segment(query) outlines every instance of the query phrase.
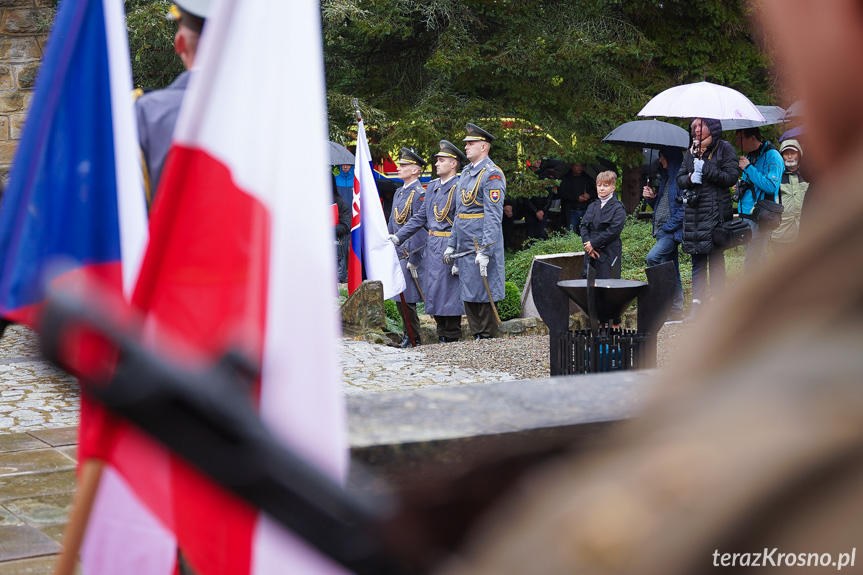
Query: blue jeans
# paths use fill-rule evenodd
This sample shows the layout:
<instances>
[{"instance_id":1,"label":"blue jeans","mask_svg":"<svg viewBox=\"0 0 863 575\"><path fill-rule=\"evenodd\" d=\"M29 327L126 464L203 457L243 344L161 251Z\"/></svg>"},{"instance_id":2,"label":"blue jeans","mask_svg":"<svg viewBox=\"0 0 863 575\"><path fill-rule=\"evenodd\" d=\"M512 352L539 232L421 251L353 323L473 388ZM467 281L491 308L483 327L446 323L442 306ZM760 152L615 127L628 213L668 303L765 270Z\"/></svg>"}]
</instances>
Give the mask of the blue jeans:
<instances>
[{"instance_id":1,"label":"blue jeans","mask_svg":"<svg viewBox=\"0 0 863 575\"><path fill-rule=\"evenodd\" d=\"M697 299L703 302L707 301L708 290L707 286L708 278L708 265L709 271L712 295L715 297L725 288L725 268L724 251L720 250L716 250L709 254L692 254L692 293L693 299Z\"/></svg>"},{"instance_id":2,"label":"blue jeans","mask_svg":"<svg viewBox=\"0 0 863 575\"><path fill-rule=\"evenodd\" d=\"M570 224L573 231L580 236L580 223L582 219L586 212L586 210L581 210L571 209L570 212Z\"/></svg>"},{"instance_id":3,"label":"blue jeans","mask_svg":"<svg viewBox=\"0 0 863 575\"><path fill-rule=\"evenodd\" d=\"M656 238L656 243L647 255L646 260L647 266L650 267L669 262L673 262L675 266L677 278L677 286L672 304L671 315L682 315L683 311L683 291L680 273L678 251L679 243L673 239L673 235L660 231Z\"/></svg>"}]
</instances>

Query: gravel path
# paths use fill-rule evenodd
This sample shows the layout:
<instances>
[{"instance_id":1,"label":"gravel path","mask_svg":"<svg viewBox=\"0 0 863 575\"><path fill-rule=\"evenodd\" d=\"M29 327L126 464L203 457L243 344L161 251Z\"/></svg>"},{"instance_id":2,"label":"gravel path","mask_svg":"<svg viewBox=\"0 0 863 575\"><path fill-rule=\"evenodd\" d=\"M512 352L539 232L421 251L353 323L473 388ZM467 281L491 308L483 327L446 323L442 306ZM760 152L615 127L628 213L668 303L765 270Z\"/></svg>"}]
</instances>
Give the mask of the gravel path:
<instances>
[{"instance_id":1,"label":"gravel path","mask_svg":"<svg viewBox=\"0 0 863 575\"><path fill-rule=\"evenodd\" d=\"M524 379L549 377L549 363L548 336L521 336L516 337L474 341L463 341L442 345L423 345L412 351L421 352L429 361L447 363L473 369L506 372ZM658 367L662 367L670 362L676 349L682 342L692 324L674 324L663 327L659 334L658 345Z\"/></svg>"}]
</instances>

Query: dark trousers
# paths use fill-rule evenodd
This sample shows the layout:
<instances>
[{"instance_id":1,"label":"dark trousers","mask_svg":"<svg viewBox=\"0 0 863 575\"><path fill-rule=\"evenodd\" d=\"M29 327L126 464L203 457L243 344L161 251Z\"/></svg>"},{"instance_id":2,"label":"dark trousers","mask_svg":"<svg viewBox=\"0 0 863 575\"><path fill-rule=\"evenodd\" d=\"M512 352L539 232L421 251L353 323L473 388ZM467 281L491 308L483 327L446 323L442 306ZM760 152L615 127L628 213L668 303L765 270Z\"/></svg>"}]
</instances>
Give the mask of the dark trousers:
<instances>
[{"instance_id":1,"label":"dark trousers","mask_svg":"<svg viewBox=\"0 0 863 575\"><path fill-rule=\"evenodd\" d=\"M461 316L453 316L433 315L437 325L437 329L436 333L438 337L444 337L452 339L460 339L462 335L461 326Z\"/></svg>"},{"instance_id":2,"label":"dark trousers","mask_svg":"<svg viewBox=\"0 0 863 575\"><path fill-rule=\"evenodd\" d=\"M547 232L546 230L548 221L545 215L542 220L537 219L536 215L532 214L527 214L525 217L527 238L547 239Z\"/></svg>"},{"instance_id":3,"label":"dark trousers","mask_svg":"<svg viewBox=\"0 0 863 575\"><path fill-rule=\"evenodd\" d=\"M339 244L337 248L338 258L338 269L339 283L347 283L348 263L348 253L350 241L350 234L339 240Z\"/></svg>"},{"instance_id":4,"label":"dark trousers","mask_svg":"<svg viewBox=\"0 0 863 575\"><path fill-rule=\"evenodd\" d=\"M708 254L692 254L692 297L706 303L708 294L708 265L709 269L710 292L714 298L725 289L725 265L724 252L721 250L716 250Z\"/></svg>"},{"instance_id":5,"label":"dark trousers","mask_svg":"<svg viewBox=\"0 0 863 575\"><path fill-rule=\"evenodd\" d=\"M498 333L498 327L492 304L487 302L464 302L465 310L471 332L474 336L479 335L486 338L495 337Z\"/></svg>"},{"instance_id":6,"label":"dark trousers","mask_svg":"<svg viewBox=\"0 0 863 575\"><path fill-rule=\"evenodd\" d=\"M407 303L407 308L408 316L406 320L404 310L404 306L401 301L397 301L396 304L403 323L404 336L408 337L409 333L408 328L408 321L416 342L420 342L420 326L418 316L416 309L417 307L415 303Z\"/></svg>"}]
</instances>

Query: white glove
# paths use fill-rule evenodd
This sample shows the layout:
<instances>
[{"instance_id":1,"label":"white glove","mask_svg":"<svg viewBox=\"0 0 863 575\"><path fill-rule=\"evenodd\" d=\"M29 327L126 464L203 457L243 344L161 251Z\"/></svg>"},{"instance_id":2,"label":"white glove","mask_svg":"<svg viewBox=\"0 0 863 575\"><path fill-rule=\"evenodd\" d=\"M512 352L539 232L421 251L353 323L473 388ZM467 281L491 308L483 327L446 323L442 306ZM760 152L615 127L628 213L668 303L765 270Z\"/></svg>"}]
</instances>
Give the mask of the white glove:
<instances>
[{"instance_id":1,"label":"white glove","mask_svg":"<svg viewBox=\"0 0 863 575\"><path fill-rule=\"evenodd\" d=\"M410 262L408 262L406 266L410 273L413 278L417 278L418 277L418 273L417 271L418 267L417 265Z\"/></svg>"},{"instance_id":2,"label":"white glove","mask_svg":"<svg viewBox=\"0 0 863 575\"><path fill-rule=\"evenodd\" d=\"M457 264L452 266L451 272L453 276L458 276L459 274L459 270Z\"/></svg>"},{"instance_id":3,"label":"white glove","mask_svg":"<svg viewBox=\"0 0 863 575\"><path fill-rule=\"evenodd\" d=\"M389 235L388 238L393 244L397 246L400 245L400 241L397 235Z\"/></svg>"},{"instance_id":4,"label":"white glove","mask_svg":"<svg viewBox=\"0 0 863 575\"><path fill-rule=\"evenodd\" d=\"M443 263L448 264L452 264L454 259L450 257L450 256L455 253L455 248L453 247L447 247L443 255Z\"/></svg>"},{"instance_id":5,"label":"white glove","mask_svg":"<svg viewBox=\"0 0 863 575\"><path fill-rule=\"evenodd\" d=\"M700 172L694 172L690 175L690 179L692 183L697 184L702 184L702 173Z\"/></svg>"},{"instance_id":6,"label":"white glove","mask_svg":"<svg viewBox=\"0 0 863 575\"><path fill-rule=\"evenodd\" d=\"M475 259L475 263L479 266L480 275L486 278L487 274L487 267L490 259L489 256L481 253L478 253Z\"/></svg>"},{"instance_id":7,"label":"white glove","mask_svg":"<svg viewBox=\"0 0 863 575\"><path fill-rule=\"evenodd\" d=\"M703 172L704 160L695 158L693 161L693 165L694 171L700 174Z\"/></svg>"}]
</instances>

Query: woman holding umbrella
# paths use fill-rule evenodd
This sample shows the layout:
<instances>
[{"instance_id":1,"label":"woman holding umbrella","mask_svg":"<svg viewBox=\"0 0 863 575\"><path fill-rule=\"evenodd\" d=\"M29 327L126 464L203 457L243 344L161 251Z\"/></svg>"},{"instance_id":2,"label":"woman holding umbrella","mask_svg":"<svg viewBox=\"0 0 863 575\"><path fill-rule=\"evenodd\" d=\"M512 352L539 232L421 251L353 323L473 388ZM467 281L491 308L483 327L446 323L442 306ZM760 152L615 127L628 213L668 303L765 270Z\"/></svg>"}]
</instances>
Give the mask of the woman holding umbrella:
<instances>
[{"instance_id":1,"label":"woman holding umbrella","mask_svg":"<svg viewBox=\"0 0 863 575\"><path fill-rule=\"evenodd\" d=\"M740 178L739 162L734 148L722 138L721 122L715 119L695 118L690 125L692 143L684 158L677 176L677 183L682 192L684 208L683 251L692 256L693 297L690 318L696 315L698 307L707 297L708 266L712 291L714 295L725 288L725 264L723 250L714 248L713 239L713 229L721 223L732 219L733 208L729 188Z\"/></svg>"}]
</instances>

